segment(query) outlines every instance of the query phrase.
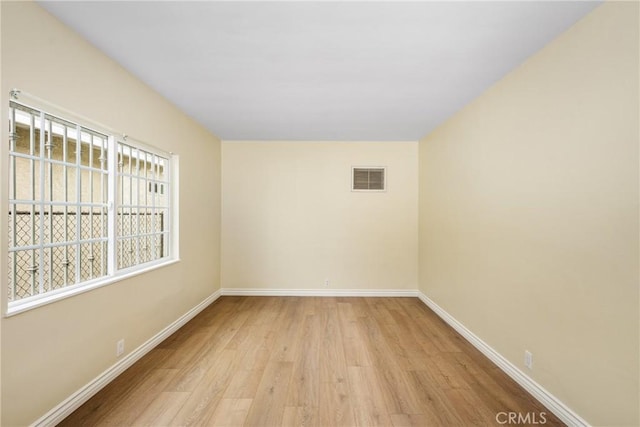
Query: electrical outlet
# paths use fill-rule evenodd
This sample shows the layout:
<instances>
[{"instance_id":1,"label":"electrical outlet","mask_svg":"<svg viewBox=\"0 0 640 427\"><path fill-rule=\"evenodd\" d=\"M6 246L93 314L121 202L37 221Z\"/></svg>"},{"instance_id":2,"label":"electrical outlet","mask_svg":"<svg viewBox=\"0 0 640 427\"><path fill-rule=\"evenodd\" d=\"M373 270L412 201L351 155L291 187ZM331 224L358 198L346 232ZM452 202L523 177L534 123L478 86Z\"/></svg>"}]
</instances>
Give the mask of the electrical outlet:
<instances>
[{"instance_id":1,"label":"electrical outlet","mask_svg":"<svg viewBox=\"0 0 640 427\"><path fill-rule=\"evenodd\" d=\"M533 359L532 353L530 351L526 350L525 349L524 363L527 368L532 369Z\"/></svg>"},{"instance_id":2,"label":"electrical outlet","mask_svg":"<svg viewBox=\"0 0 640 427\"><path fill-rule=\"evenodd\" d=\"M124 339L119 339L121 340L117 341L116 350L116 356L119 357L124 353L125 343Z\"/></svg>"},{"instance_id":3,"label":"electrical outlet","mask_svg":"<svg viewBox=\"0 0 640 427\"><path fill-rule=\"evenodd\" d=\"M325 287L328 287L329 285L329 279L325 279L324 284Z\"/></svg>"}]
</instances>

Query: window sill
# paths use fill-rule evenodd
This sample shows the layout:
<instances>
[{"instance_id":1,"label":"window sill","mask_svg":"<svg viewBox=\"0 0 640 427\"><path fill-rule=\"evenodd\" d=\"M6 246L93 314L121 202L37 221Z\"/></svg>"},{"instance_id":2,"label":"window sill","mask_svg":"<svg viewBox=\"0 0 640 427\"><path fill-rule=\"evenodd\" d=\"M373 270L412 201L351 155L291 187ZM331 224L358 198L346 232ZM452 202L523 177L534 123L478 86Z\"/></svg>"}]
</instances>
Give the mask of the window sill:
<instances>
[{"instance_id":1,"label":"window sill","mask_svg":"<svg viewBox=\"0 0 640 427\"><path fill-rule=\"evenodd\" d=\"M55 291L40 297L33 297L25 301L18 301L13 304L9 304L4 317L9 317L46 305L83 293L117 282L164 267L180 262L179 258L164 260L144 266L144 267L120 271L115 275L110 277L102 278L83 284L75 285Z\"/></svg>"}]
</instances>

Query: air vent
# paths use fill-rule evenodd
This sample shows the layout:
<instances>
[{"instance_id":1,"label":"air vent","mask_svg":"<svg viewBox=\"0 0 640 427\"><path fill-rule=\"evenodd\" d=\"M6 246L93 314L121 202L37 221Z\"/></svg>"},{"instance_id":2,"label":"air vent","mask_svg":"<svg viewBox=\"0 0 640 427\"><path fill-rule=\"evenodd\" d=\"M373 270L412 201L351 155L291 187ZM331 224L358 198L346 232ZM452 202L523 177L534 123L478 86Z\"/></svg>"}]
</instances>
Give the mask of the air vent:
<instances>
[{"instance_id":1,"label":"air vent","mask_svg":"<svg viewBox=\"0 0 640 427\"><path fill-rule=\"evenodd\" d=\"M385 167L354 167L352 170L352 191L384 191L386 186L385 173Z\"/></svg>"}]
</instances>

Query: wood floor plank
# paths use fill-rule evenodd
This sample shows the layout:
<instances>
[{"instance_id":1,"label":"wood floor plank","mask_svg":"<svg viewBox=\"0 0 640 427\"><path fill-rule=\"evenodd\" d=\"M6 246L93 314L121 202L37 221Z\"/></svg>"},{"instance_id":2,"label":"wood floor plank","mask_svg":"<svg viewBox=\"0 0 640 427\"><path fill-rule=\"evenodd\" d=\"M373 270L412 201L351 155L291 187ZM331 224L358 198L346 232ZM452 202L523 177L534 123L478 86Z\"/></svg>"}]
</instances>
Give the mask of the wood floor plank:
<instances>
[{"instance_id":1,"label":"wood floor plank","mask_svg":"<svg viewBox=\"0 0 640 427\"><path fill-rule=\"evenodd\" d=\"M168 391L193 391L233 338L242 329L241 326L246 322L249 315L249 311L234 315L227 321L220 320L220 323L224 323L223 327L202 326L203 333L199 334L193 333L192 336L197 336L200 341L193 341L193 346L196 350L192 352L187 342L181 347L188 356L177 360L182 362L177 365L181 368L181 372L168 387ZM175 357L173 361L175 363Z\"/></svg>"},{"instance_id":2,"label":"wood floor plank","mask_svg":"<svg viewBox=\"0 0 640 427\"><path fill-rule=\"evenodd\" d=\"M322 382L320 386L320 396L318 408L323 408L318 413L319 426L331 426L338 427L342 426L347 427L356 425L352 399L348 379L348 371L347 376L343 381L333 382Z\"/></svg>"},{"instance_id":3,"label":"wood floor plank","mask_svg":"<svg viewBox=\"0 0 640 427\"><path fill-rule=\"evenodd\" d=\"M496 415L501 412L545 413L546 425L563 426L557 418L416 298L300 297L221 297L132 366L63 421L60 426L118 425L123 426L355 426L475 426L496 425Z\"/></svg>"},{"instance_id":4,"label":"wood floor plank","mask_svg":"<svg viewBox=\"0 0 640 427\"><path fill-rule=\"evenodd\" d=\"M301 325L301 339L305 344L304 349L299 352L298 356L294 362L292 375L287 392L287 398L286 402L287 406L307 408L312 407L318 407L320 377L319 373L321 347L322 327L322 321L319 315L306 315Z\"/></svg>"},{"instance_id":5,"label":"wood floor plank","mask_svg":"<svg viewBox=\"0 0 640 427\"><path fill-rule=\"evenodd\" d=\"M223 396L224 398L235 399L242 399L253 398L256 393L263 374L263 369L240 369L234 372L233 376Z\"/></svg>"},{"instance_id":6,"label":"wood floor plank","mask_svg":"<svg viewBox=\"0 0 640 427\"><path fill-rule=\"evenodd\" d=\"M343 341L343 349L347 366L372 366L371 356L365 344L364 337L360 331L358 325L359 317L357 316L352 303L338 303L338 315Z\"/></svg>"},{"instance_id":7,"label":"wood floor plank","mask_svg":"<svg viewBox=\"0 0 640 427\"><path fill-rule=\"evenodd\" d=\"M353 400L354 409L354 413L357 425L362 427L373 426L386 426L391 425L388 411L385 405L379 380L373 367L349 367L349 386Z\"/></svg>"},{"instance_id":8,"label":"wood floor plank","mask_svg":"<svg viewBox=\"0 0 640 427\"><path fill-rule=\"evenodd\" d=\"M414 427L435 426L439 424L429 421L428 417L423 414L392 414L391 417L393 427Z\"/></svg>"},{"instance_id":9,"label":"wood floor plank","mask_svg":"<svg viewBox=\"0 0 640 427\"><path fill-rule=\"evenodd\" d=\"M337 305L326 310L325 315L321 317L323 325L320 340L320 360L323 362L319 364L319 373L320 381L325 382L339 383L347 380L347 366L341 328L337 312Z\"/></svg>"},{"instance_id":10,"label":"wood floor plank","mask_svg":"<svg viewBox=\"0 0 640 427\"><path fill-rule=\"evenodd\" d=\"M190 397L181 408L169 425L176 426L184 426L199 425L215 409L230 381L231 374L234 369L234 365L237 361L237 355L235 351L231 350L223 350L220 355L210 367L193 390Z\"/></svg>"},{"instance_id":11,"label":"wood floor plank","mask_svg":"<svg viewBox=\"0 0 640 427\"><path fill-rule=\"evenodd\" d=\"M366 337L367 346L372 354L378 380L381 385L381 394L390 413L397 414L401 413L408 414L420 414L419 403L414 393L411 392L406 374L397 362L396 358L391 350L391 346L376 319L371 318L369 319L361 319L359 323L362 332Z\"/></svg>"},{"instance_id":12,"label":"wood floor plank","mask_svg":"<svg viewBox=\"0 0 640 427\"><path fill-rule=\"evenodd\" d=\"M412 317L406 312L401 304L396 303L390 311L396 323L395 327L383 324L381 326L386 337L392 344L391 347L395 354L398 362L402 367L408 370L418 370L423 369L425 348L422 345L430 339L424 335L424 329L420 328ZM429 344L429 350L434 349L427 354L439 354L440 352L435 350L436 348L435 344Z\"/></svg>"},{"instance_id":13,"label":"wood floor plank","mask_svg":"<svg viewBox=\"0 0 640 427\"><path fill-rule=\"evenodd\" d=\"M152 427L169 425L171 421L190 396L190 392L161 392L146 409L142 411L138 417L133 421L132 426L150 426Z\"/></svg>"},{"instance_id":14,"label":"wood floor plank","mask_svg":"<svg viewBox=\"0 0 640 427\"><path fill-rule=\"evenodd\" d=\"M178 369L192 364L194 360L198 358L200 352L202 352L207 343L206 337L209 335L205 332L193 332L187 339L183 341L180 347L180 351L174 351L171 356L164 361L162 367L166 369Z\"/></svg>"},{"instance_id":15,"label":"wood floor plank","mask_svg":"<svg viewBox=\"0 0 640 427\"><path fill-rule=\"evenodd\" d=\"M446 390L434 382L433 376L428 370L423 371L412 371L410 374L410 380L423 409L423 413L429 421L428 425L454 426L461 425L466 425L464 418L454 406L446 397Z\"/></svg>"},{"instance_id":16,"label":"wood floor plank","mask_svg":"<svg viewBox=\"0 0 640 427\"><path fill-rule=\"evenodd\" d=\"M132 394L135 390L157 367L162 365L165 359L171 355L175 350L156 348L150 352L138 362L133 365L98 393L86 402L72 414L60 423L59 426L68 427L74 427L78 425L89 426L97 425L106 415L114 411L128 396Z\"/></svg>"},{"instance_id":17,"label":"wood floor plank","mask_svg":"<svg viewBox=\"0 0 640 427\"><path fill-rule=\"evenodd\" d=\"M468 390L462 389L451 389L444 392L448 400L465 421L470 425L479 426L492 426L496 424L495 418L496 413L490 410L478 396Z\"/></svg>"},{"instance_id":18,"label":"wood floor plank","mask_svg":"<svg viewBox=\"0 0 640 427\"><path fill-rule=\"evenodd\" d=\"M243 426L250 407L252 403L252 399L222 399L219 403L211 418L205 424L218 427L238 427Z\"/></svg>"},{"instance_id":19,"label":"wood floor plank","mask_svg":"<svg viewBox=\"0 0 640 427\"><path fill-rule=\"evenodd\" d=\"M292 362L296 359L299 349L301 343L299 337L301 331L300 314L302 310L299 303L299 298L291 297L291 299L276 321L277 329L279 333L276 337L275 344L271 354L270 360L275 361Z\"/></svg>"},{"instance_id":20,"label":"wood floor plank","mask_svg":"<svg viewBox=\"0 0 640 427\"><path fill-rule=\"evenodd\" d=\"M286 406L283 413L282 423L281 426L286 427L292 426L303 427L314 427L312 426L324 427L317 422L317 408L306 407Z\"/></svg>"},{"instance_id":21,"label":"wood floor plank","mask_svg":"<svg viewBox=\"0 0 640 427\"><path fill-rule=\"evenodd\" d=\"M350 302L352 305L352 309L354 314L357 318L366 317L370 315L368 306L367 302L367 298L358 297L354 297Z\"/></svg>"},{"instance_id":22,"label":"wood floor plank","mask_svg":"<svg viewBox=\"0 0 640 427\"><path fill-rule=\"evenodd\" d=\"M136 418L138 418L147 407L152 404L166 386L167 383L175 376L178 371L174 369L156 369L143 381L139 385L139 386L128 393L118 406L108 413L100 420L99 425L104 426L120 426L133 424Z\"/></svg>"},{"instance_id":23,"label":"wood floor plank","mask_svg":"<svg viewBox=\"0 0 640 427\"><path fill-rule=\"evenodd\" d=\"M267 426L278 426L282 424L286 399L286 395L293 370L293 362L270 361L265 368L263 376L246 419L245 425L250 426L262 427Z\"/></svg>"}]
</instances>

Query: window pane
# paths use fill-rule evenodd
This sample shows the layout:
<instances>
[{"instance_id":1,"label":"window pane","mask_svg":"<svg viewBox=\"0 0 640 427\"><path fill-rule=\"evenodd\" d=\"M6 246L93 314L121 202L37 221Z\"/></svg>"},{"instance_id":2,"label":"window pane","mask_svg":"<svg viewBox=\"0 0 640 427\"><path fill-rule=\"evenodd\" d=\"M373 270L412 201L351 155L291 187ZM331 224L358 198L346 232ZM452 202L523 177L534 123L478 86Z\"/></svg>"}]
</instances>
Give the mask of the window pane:
<instances>
[{"instance_id":1,"label":"window pane","mask_svg":"<svg viewBox=\"0 0 640 427\"><path fill-rule=\"evenodd\" d=\"M86 167L90 167L90 148L89 146L90 136L87 132L81 131L80 148L80 165Z\"/></svg>"},{"instance_id":2,"label":"window pane","mask_svg":"<svg viewBox=\"0 0 640 427\"><path fill-rule=\"evenodd\" d=\"M66 157L66 162L72 164L76 164L77 148L76 133L75 129L71 128L66 129L67 134Z\"/></svg>"},{"instance_id":3,"label":"window pane","mask_svg":"<svg viewBox=\"0 0 640 427\"><path fill-rule=\"evenodd\" d=\"M136 177L131 178L131 205L136 207L139 203L139 180L136 175Z\"/></svg>"},{"instance_id":4,"label":"window pane","mask_svg":"<svg viewBox=\"0 0 640 427\"><path fill-rule=\"evenodd\" d=\"M86 243L80 245L80 250L81 280L84 281L88 280L93 279L100 276L100 257L96 254L95 249L96 245L92 243Z\"/></svg>"},{"instance_id":5,"label":"window pane","mask_svg":"<svg viewBox=\"0 0 640 427\"><path fill-rule=\"evenodd\" d=\"M121 193L119 200L121 207L117 210L125 216L118 223L118 236L123 238L117 247L119 268L123 268L159 259L168 255L169 230L168 215L169 210L168 173L168 159L148 151L126 144L119 144L118 151L122 159L122 166L119 170L119 178Z\"/></svg>"},{"instance_id":6,"label":"window pane","mask_svg":"<svg viewBox=\"0 0 640 427\"><path fill-rule=\"evenodd\" d=\"M9 309L19 306L18 301L109 275L109 261L114 263L114 269L131 267L168 256L171 229L169 225L170 193L169 158L132 143L118 143L111 137L63 118L21 104L11 99L9 108L9 193L7 224L8 282ZM109 147L117 152L115 165L109 165ZM108 232L113 225L116 239L108 241ZM114 185L115 200L109 200L109 188Z\"/></svg>"},{"instance_id":7,"label":"window pane","mask_svg":"<svg viewBox=\"0 0 640 427\"><path fill-rule=\"evenodd\" d=\"M67 285L68 273L68 264L65 262L67 258L66 254L67 246L60 246L52 248L53 262L53 274L52 289L57 289L63 287Z\"/></svg>"},{"instance_id":8,"label":"window pane","mask_svg":"<svg viewBox=\"0 0 640 427\"><path fill-rule=\"evenodd\" d=\"M56 208L51 215L47 215L46 219L50 220L51 224L52 232L52 243L62 243L67 242L68 237L66 233L67 229L65 222L68 220L68 214L65 214L64 207L56 206Z\"/></svg>"},{"instance_id":9,"label":"window pane","mask_svg":"<svg viewBox=\"0 0 640 427\"><path fill-rule=\"evenodd\" d=\"M103 241L95 240L106 238L107 230L105 217L106 191L104 187L109 185L103 174L94 172L89 168L93 163L100 165L99 155L94 158L95 153L105 153L105 148L101 144L107 138L82 130L80 134L81 165L75 160L78 149L76 140L79 126L48 114L43 122L41 112L12 101L10 105L10 117L16 120L10 123L18 138L11 145L9 160L11 167L10 188L14 188L13 199L24 203L13 202L9 204L9 228L10 236L8 248L10 254L9 281L8 293L11 301L41 294L89 279L106 275L106 247ZM76 262L80 263L81 276L77 277ZM80 245L80 239L92 241Z\"/></svg>"},{"instance_id":10,"label":"window pane","mask_svg":"<svg viewBox=\"0 0 640 427\"><path fill-rule=\"evenodd\" d=\"M32 250L26 250L24 251L17 251L14 253L15 259L13 267L15 274L15 283L12 284L14 288L15 294L14 299L19 299L31 296L35 294L35 289L37 286L38 280L38 251Z\"/></svg>"},{"instance_id":11,"label":"window pane","mask_svg":"<svg viewBox=\"0 0 640 427\"><path fill-rule=\"evenodd\" d=\"M118 252L118 268L122 269L127 268L134 265L135 249L135 240L133 239L128 238L119 240L117 248Z\"/></svg>"},{"instance_id":12,"label":"window pane","mask_svg":"<svg viewBox=\"0 0 640 427\"><path fill-rule=\"evenodd\" d=\"M81 282L80 276L77 276L78 267L78 263L79 245L75 244L66 246L66 250L65 254L68 265L65 270L68 272L68 285L76 284Z\"/></svg>"},{"instance_id":13,"label":"window pane","mask_svg":"<svg viewBox=\"0 0 640 427\"><path fill-rule=\"evenodd\" d=\"M64 201L64 190L63 186L64 180L64 169L62 165L49 162L45 162L45 200L52 201Z\"/></svg>"},{"instance_id":14,"label":"window pane","mask_svg":"<svg viewBox=\"0 0 640 427\"><path fill-rule=\"evenodd\" d=\"M168 223L168 209L158 209L160 210L156 210L156 219L158 223L158 227L157 230L163 232L165 232L169 230Z\"/></svg>"},{"instance_id":15,"label":"window pane","mask_svg":"<svg viewBox=\"0 0 640 427\"><path fill-rule=\"evenodd\" d=\"M13 242L13 245L10 243L9 247L21 247L35 244L33 238L35 230L31 214L32 209L32 205L20 204L15 204L10 212L10 232L12 235L9 242ZM12 216L15 212L15 218ZM15 232L15 240L13 235ZM15 222L15 228L13 225Z\"/></svg>"},{"instance_id":16,"label":"window pane","mask_svg":"<svg viewBox=\"0 0 640 427\"><path fill-rule=\"evenodd\" d=\"M76 194L77 192L76 188L77 184L77 169L74 167L67 167L66 170L66 182L65 180L66 185L62 192L66 193L62 199L68 202L77 202Z\"/></svg>"},{"instance_id":17,"label":"window pane","mask_svg":"<svg viewBox=\"0 0 640 427\"><path fill-rule=\"evenodd\" d=\"M70 242L77 240L77 226L78 210L74 207L66 207L66 218L65 222L66 226L67 238L66 240Z\"/></svg>"},{"instance_id":18,"label":"window pane","mask_svg":"<svg viewBox=\"0 0 640 427\"><path fill-rule=\"evenodd\" d=\"M139 259L140 263L144 263L152 260L151 245L152 241L151 236L143 236L139 238L139 249L140 247Z\"/></svg>"},{"instance_id":19,"label":"window pane","mask_svg":"<svg viewBox=\"0 0 640 427\"><path fill-rule=\"evenodd\" d=\"M124 234L124 209L120 207L117 210L117 216L116 221L117 219L116 228L116 232L118 236L123 236Z\"/></svg>"},{"instance_id":20,"label":"window pane","mask_svg":"<svg viewBox=\"0 0 640 427\"><path fill-rule=\"evenodd\" d=\"M15 157L9 162L15 164L15 172L10 175L12 180L14 175L16 180L16 185L10 187L15 187L15 192L14 199L25 200L30 200L33 189L31 185L32 179L31 165L32 161L18 157Z\"/></svg>"},{"instance_id":21,"label":"window pane","mask_svg":"<svg viewBox=\"0 0 640 427\"><path fill-rule=\"evenodd\" d=\"M152 236L152 255L153 259L159 259L163 257L164 256L163 249L163 236L157 234Z\"/></svg>"}]
</instances>

